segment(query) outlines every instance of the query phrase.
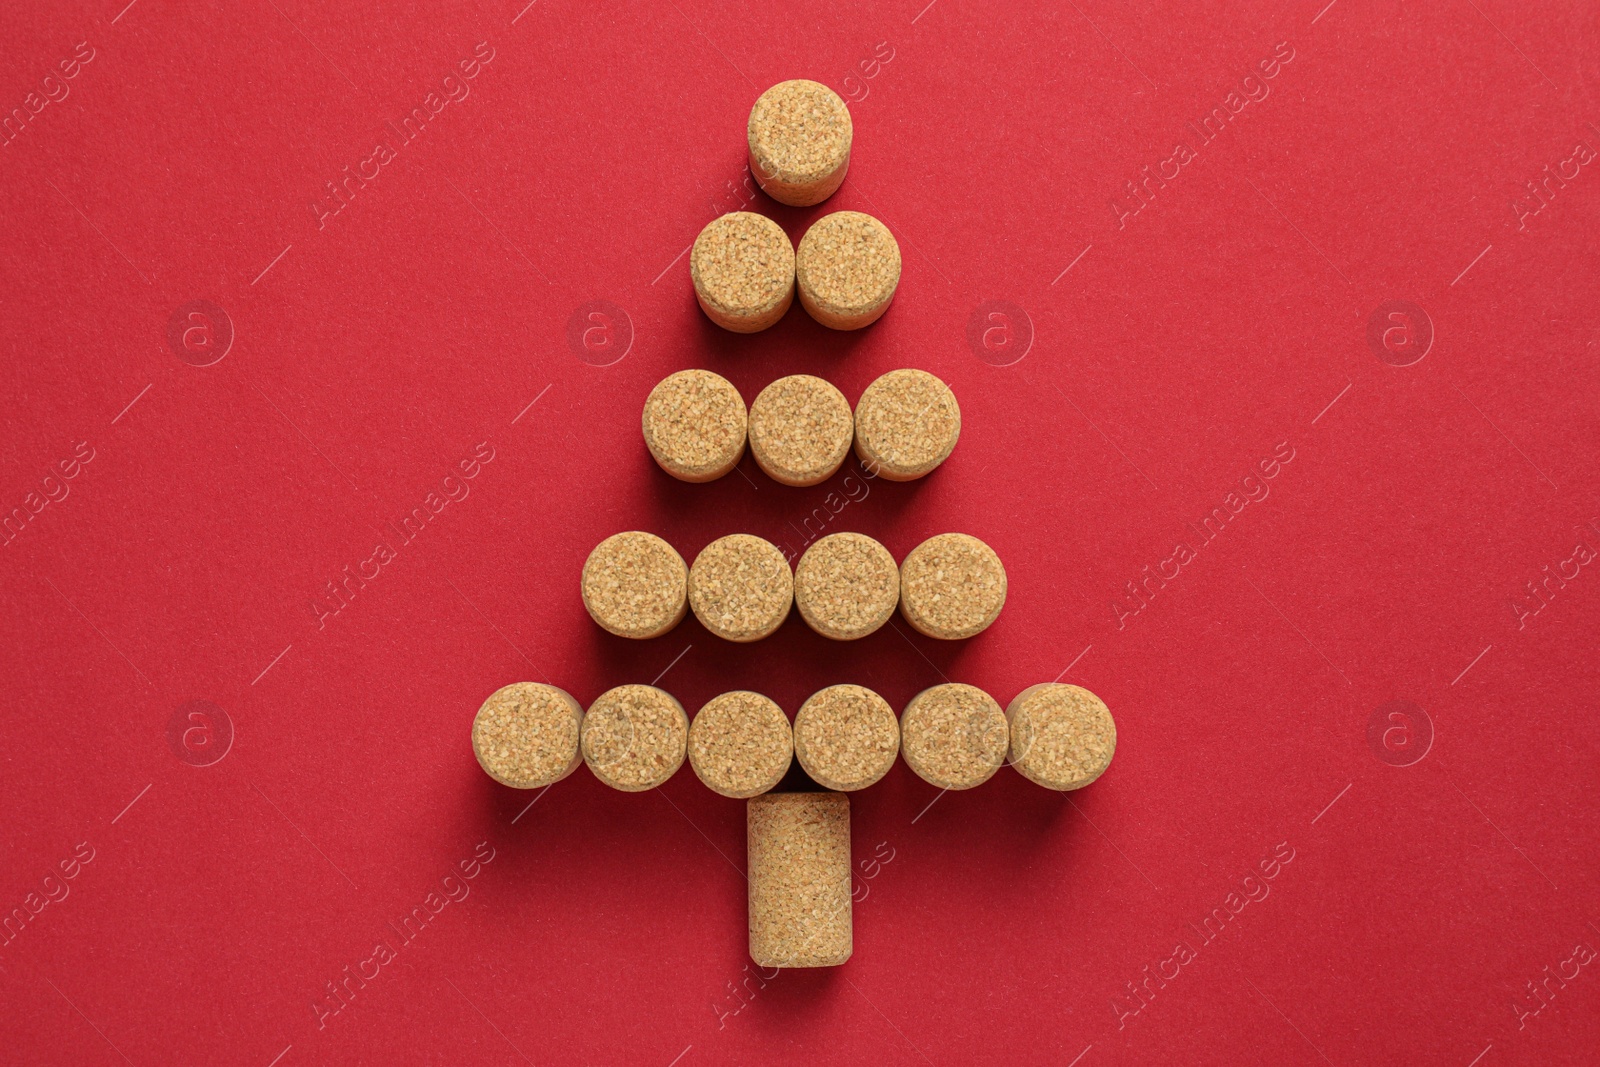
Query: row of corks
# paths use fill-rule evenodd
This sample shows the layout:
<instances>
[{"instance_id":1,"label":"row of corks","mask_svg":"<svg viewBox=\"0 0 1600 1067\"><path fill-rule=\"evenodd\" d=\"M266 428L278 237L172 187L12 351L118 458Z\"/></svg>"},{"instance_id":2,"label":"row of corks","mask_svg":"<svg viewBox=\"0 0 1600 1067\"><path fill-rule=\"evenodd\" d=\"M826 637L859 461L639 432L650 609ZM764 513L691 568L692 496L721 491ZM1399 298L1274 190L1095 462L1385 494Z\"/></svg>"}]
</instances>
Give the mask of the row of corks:
<instances>
[{"instance_id":1,"label":"row of corks","mask_svg":"<svg viewBox=\"0 0 1600 1067\"><path fill-rule=\"evenodd\" d=\"M690 567L667 541L646 531L625 531L606 538L588 555L581 574L581 596L591 618L606 631L625 638L648 639L670 632L691 610L707 631L732 642L753 642L773 634L796 607L809 628L832 640L849 641L866 637L884 626L896 609L917 632L939 640L962 640L986 630L1001 613L1007 594L1006 572L997 554L979 538L963 533L938 534L920 543L898 566L888 549L867 535L846 531L821 537L807 549L792 572L785 552L759 536L741 533L720 537L701 550Z\"/></svg>"},{"instance_id":2,"label":"row of corks","mask_svg":"<svg viewBox=\"0 0 1600 1067\"><path fill-rule=\"evenodd\" d=\"M676 372L658 383L647 398L642 415L643 438L654 460L670 475L686 482L710 482L731 472L743 456L747 441L758 468L784 485L806 487L824 482L840 468L853 445L864 470L890 481L910 481L928 475L951 455L961 431L961 409L948 385L930 372L905 367L882 375L864 390L854 409L837 386L810 374L784 376L765 387L748 409L739 391L722 376L700 368Z\"/></svg>"},{"instance_id":3,"label":"row of corks","mask_svg":"<svg viewBox=\"0 0 1600 1067\"><path fill-rule=\"evenodd\" d=\"M811 779L828 790L851 793L879 782L901 756L918 777L943 790L966 790L985 783L1007 762L1035 784L1061 791L1078 789L1097 779L1111 762L1116 740L1115 724L1105 704L1090 691L1070 684L1044 683L1025 688L1004 708L982 688L960 683L943 683L917 693L898 716L880 694L858 684L831 685L809 696L791 720L777 703L760 693L741 689L713 697L690 720L681 703L664 689L642 684L620 685L601 694L586 710L566 691L544 683L524 682L501 687L486 700L473 720L472 745L480 766L495 780L520 790L550 786L586 763L596 778L615 789L639 793L669 780L687 759L699 779L712 791L731 798L752 798L775 788L796 760Z\"/></svg>"}]
</instances>

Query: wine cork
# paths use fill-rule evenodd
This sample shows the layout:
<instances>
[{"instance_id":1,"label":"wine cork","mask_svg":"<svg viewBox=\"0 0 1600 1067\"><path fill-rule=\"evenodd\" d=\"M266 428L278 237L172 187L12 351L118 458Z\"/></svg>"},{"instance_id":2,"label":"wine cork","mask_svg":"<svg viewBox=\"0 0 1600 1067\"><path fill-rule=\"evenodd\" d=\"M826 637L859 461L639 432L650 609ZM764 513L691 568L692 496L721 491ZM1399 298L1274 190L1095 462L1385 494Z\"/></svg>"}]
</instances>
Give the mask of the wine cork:
<instances>
[{"instance_id":1,"label":"wine cork","mask_svg":"<svg viewBox=\"0 0 1600 1067\"><path fill-rule=\"evenodd\" d=\"M708 788L725 797L748 798L766 792L778 784L790 766L793 752L792 726L779 705L761 694L747 691L731 691L714 698L702 707L689 726L688 755L696 775Z\"/></svg>"},{"instance_id":2,"label":"wine cork","mask_svg":"<svg viewBox=\"0 0 1600 1067\"><path fill-rule=\"evenodd\" d=\"M736 333L752 333L767 329L778 322L794 301L795 253L790 240L779 225L767 217L749 212L731 212L708 223L696 238L690 256L691 276L700 306L714 323Z\"/></svg>"},{"instance_id":3,"label":"wine cork","mask_svg":"<svg viewBox=\"0 0 1600 1067\"><path fill-rule=\"evenodd\" d=\"M901 257L897 242L888 229L871 215L843 210L823 217L811 226L801 240L796 255L796 275L802 306L820 324L836 330L858 330L877 320L886 311L895 294L901 271Z\"/></svg>"},{"instance_id":4,"label":"wine cork","mask_svg":"<svg viewBox=\"0 0 1600 1067\"><path fill-rule=\"evenodd\" d=\"M849 403L837 388L820 378L801 374L778 379L762 390L750 408L749 435L751 451L761 469L776 481L793 486L810 486L826 480L838 470L848 453L854 433L853 418Z\"/></svg>"},{"instance_id":5,"label":"wine cork","mask_svg":"<svg viewBox=\"0 0 1600 1067\"><path fill-rule=\"evenodd\" d=\"M889 550L868 536L847 531L823 537L806 550L795 571L795 599L803 620L816 632L833 640L856 640L875 632L889 619L898 604L900 593L899 570Z\"/></svg>"},{"instance_id":6,"label":"wine cork","mask_svg":"<svg viewBox=\"0 0 1600 1067\"><path fill-rule=\"evenodd\" d=\"M668 543L653 534L630 530L607 538L591 552L583 567L581 585L584 605L595 622L609 632L622 637L639 639L652 638L670 631L686 614L687 567L681 557Z\"/></svg>"},{"instance_id":7,"label":"wine cork","mask_svg":"<svg viewBox=\"0 0 1600 1067\"><path fill-rule=\"evenodd\" d=\"M633 684L616 687L602 694L591 705L582 722L581 745L583 758L598 779L618 790L634 792L654 788L669 779L685 760L689 724L683 706L667 692L648 685Z\"/></svg>"},{"instance_id":8,"label":"wine cork","mask_svg":"<svg viewBox=\"0 0 1600 1067\"><path fill-rule=\"evenodd\" d=\"M989 694L973 686L951 682L923 690L910 701L901 717L901 750L907 764L920 778L944 790L970 789L988 780L1005 761L1011 736L1005 713Z\"/></svg>"},{"instance_id":9,"label":"wine cork","mask_svg":"<svg viewBox=\"0 0 1600 1067\"><path fill-rule=\"evenodd\" d=\"M855 452L867 469L891 481L909 481L925 476L941 464L953 451L961 431L961 411L954 395L945 383L930 373L916 369L898 369L885 374L866 387L855 408Z\"/></svg>"},{"instance_id":10,"label":"wine cork","mask_svg":"<svg viewBox=\"0 0 1600 1067\"><path fill-rule=\"evenodd\" d=\"M645 444L660 467L672 476L686 482L703 483L722 477L736 466L744 452L747 434L747 408L737 389L723 377L706 370L689 369L672 374L657 384L648 396L641 415Z\"/></svg>"},{"instance_id":11,"label":"wine cork","mask_svg":"<svg viewBox=\"0 0 1600 1067\"><path fill-rule=\"evenodd\" d=\"M900 741L898 719L886 701L876 693L861 686L845 684L828 687L809 697L797 714L794 723L795 753L808 776L827 789L852 791L868 787L881 779L894 764Z\"/></svg>"},{"instance_id":12,"label":"wine cork","mask_svg":"<svg viewBox=\"0 0 1600 1067\"><path fill-rule=\"evenodd\" d=\"M750 112L747 134L751 173L766 192L777 201L792 206L810 206L821 202L838 189L847 172L853 135L852 118L843 100L828 87L803 79L780 82L761 94Z\"/></svg>"},{"instance_id":13,"label":"wine cork","mask_svg":"<svg viewBox=\"0 0 1600 1067\"><path fill-rule=\"evenodd\" d=\"M1023 690L1005 710L1010 724L1010 761L1021 774L1040 785L1055 790L1073 790L1088 785L1101 775L1111 763L1116 743L1116 727L1110 712L1102 700L1088 690L1070 684L1042 683Z\"/></svg>"},{"instance_id":14,"label":"wine cork","mask_svg":"<svg viewBox=\"0 0 1600 1067\"><path fill-rule=\"evenodd\" d=\"M901 613L908 623L925 636L946 640L965 639L983 631L997 618L1005 602L1007 586L1005 570L998 556L982 541L967 534L949 533L929 538L910 552L901 564Z\"/></svg>"},{"instance_id":15,"label":"wine cork","mask_svg":"<svg viewBox=\"0 0 1600 1067\"><path fill-rule=\"evenodd\" d=\"M505 785L520 789L543 788L568 776L580 762L579 745L583 712L577 701L562 689L541 683L524 682L508 685L491 694L476 714L472 728L472 746L479 764L490 777Z\"/></svg>"},{"instance_id":16,"label":"wine cork","mask_svg":"<svg viewBox=\"0 0 1600 1067\"><path fill-rule=\"evenodd\" d=\"M688 577L688 599L697 619L711 632L733 642L750 642L769 636L787 617L794 601L793 575L783 551L761 538L747 534L730 534L710 543L697 556Z\"/></svg>"},{"instance_id":17,"label":"wine cork","mask_svg":"<svg viewBox=\"0 0 1600 1067\"><path fill-rule=\"evenodd\" d=\"M758 967L787 968L837 966L847 961L853 952L849 798L840 793L770 793L747 800L749 952Z\"/></svg>"}]
</instances>

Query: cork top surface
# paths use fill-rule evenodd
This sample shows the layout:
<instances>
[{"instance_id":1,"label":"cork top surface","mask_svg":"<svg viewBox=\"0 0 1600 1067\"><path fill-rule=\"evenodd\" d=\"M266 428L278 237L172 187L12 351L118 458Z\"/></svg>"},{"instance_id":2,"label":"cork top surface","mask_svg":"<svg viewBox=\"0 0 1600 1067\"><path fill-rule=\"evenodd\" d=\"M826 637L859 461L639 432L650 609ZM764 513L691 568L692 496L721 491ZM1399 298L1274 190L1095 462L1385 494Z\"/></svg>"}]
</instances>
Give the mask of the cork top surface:
<instances>
[{"instance_id":1,"label":"cork top surface","mask_svg":"<svg viewBox=\"0 0 1600 1067\"><path fill-rule=\"evenodd\" d=\"M794 281L795 255L791 242L777 222L752 212L732 212L713 220L704 227L693 244L690 260L692 281L702 298L724 314L735 317L759 316L775 308L789 295Z\"/></svg>"},{"instance_id":2,"label":"cork top surface","mask_svg":"<svg viewBox=\"0 0 1600 1067\"><path fill-rule=\"evenodd\" d=\"M688 755L696 775L709 788L725 797L746 798L764 793L777 785L789 768L793 752L792 726L781 708L767 697L750 691L733 691L717 696L703 706L695 716L689 730Z\"/></svg>"},{"instance_id":3,"label":"cork top surface","mask_svg":"<svg viewBox=\"0 0 1600 1067\"><path fill-rule=\"evenodd\" d=\"M690 369L674 373L657 384L647 398L642 414L643 436L652 455L662 467L675 476L688 479L707 478L727 471L743 452L747 433L747 410L740 393L729 381L708 370Z\"/></svg>"},{"instance_id":4,"label":"cork top surface","mask_svg":"<svg viewBox=\"0 0 1600 1067\"><path fill-rule=\"evenodd\" d=\"M859 315L891 299L901 274L901 255L895 238L881 222L863 213L842 210L826 216L814 223L802 238L796 256L796 272L801 285L808 291L811 300L826 312L842 316Z\"/></svg>"},{"instance_id":5,"label":"cork top surface","mask_svg":"<svg viewBox=\"0 0 1600 1067\"><path fill-rule=\"evenodd\" d=\"M824 179L848 159L853 136L853 124L846 103L830 88L814 81L799 79L777 83L759 96L750 113L747 132L750 155L766 177L792 184L803 184Z\"/></svg>"},{"instance_id":6,"label":"cork top surface","mask_svg":"<svg viewBox=\"0 0 1600 1067\"><path fill-rule=\"evenodd\" d=\"M862 394L854 411L858 448L864 460L888 474L904 479L928 474L952 453L961 431L961 411L953 393L943 381L927 371L907 368L888 372L872 382Z\"/></svg>"},{"instance_id":7,"label":"cork top surface","mask_svg":"<svg viewBox=\"0 0 1600 1067\"><path fill-rule=\"evenodd\" d=\"M1047 683L1027 688L1013 700L1006 713L1010 723L1010 760L1020 773L1036 783L1051 789L1068 790L1080 788L1096 780L1109 766L1116 746L1116 728L1109 709L1093 692L1070 684Z\"/></svg>"},{"instance_id":8,"label":"cork top surface","mask_svg":"<svg viewBox=\"0 0 1600 1067\"><path fill-rule=\"evenodd\" d=\"M763 389L750 408L749 442L763 468L782 480L806 483L826 476L838 467L849 450L854 431L853 416L849 403L837 388L818 377L800 374L778 379Z\"/></svg>"},{"instance_id":9,"label":"cork top surface","mask_svg":"<svg viewBox=\"0 0 1600 1067\"><path fill-rule=\"evenodd\" d=\"M573 767L577 757L582 716L581 708L572 697L554 686L525 682L508 685L491 694L476 714L472 728L472 746L481 766L494 779L513 788L529 789L549 785L565 776Z\"/></svg>"},{"instance_id":10,"label":"cork top surface","mask_svg":"<svg viewBox=\"0 0 1600 1067\"><path fill-rule=\"evenodd\" d=\"M937 534L912 550L901 564L901 609L908 622L925 635L942 639L968 638L987 628L1000 613L1006 598L1007 585L1004 567L992 549L974 536L958 533Z\"/></svg>"},{"instance_id":11,"label":"cork top surface","mask_svg":"<svg viewBox=\"0 0 1600 1067\"><path fill-rule=\"evenodd\" d=\"M632 530L607 537L591 552L583 567L581 583L584 604L595 621L607 631L625 637L638 638L654 636L671 628L682 615L685 602L688 569L681 557L667 542L650 533Z\"/></svg>"},{"instance_id":12,"label":"cork top surface","mask_svg":"<svg viewBox=\"0 0 1600 1067\"><path fill-rule=\"evenodd\" d=\"M902 751L908 764L922 779L942 788L956 790L972 788L988 780L1005 761L1010 741L1010 730L1003 710L989 694L969 684L947 683L924 690L912 699L901 717Z\"/></svg>"},{"instance_id":13,"label":"cork top surface","mask_svg":"<svg viewBox=\"0 0 1600 1067\"><path fill-rule=\"evenodd\" d=\"M613 688L596 699L583 719L581 743L583 757L599 780L622 791L643 791L659 785L675 773L685 758L689 725L683 707L669 694L652 686L633 684Z\"/></svg>"},{"instance_id":14,"label":"cork top surface","mask_svg":"<svg viewBox=\"0 0 1600 1067\"><path fill-rule=\"evenodd\" d=\"M890 552L878 542L860 533L846 532L825 536L812 545L801 558L795 574L795 600L805 621L818 633L835 640L856 640L877 631L889 618L897 606L900 593L899 570Z\"/></svg>"},{"instance_id":15,"label":"cork top surface","mask_svg":"<svg viewBox=\"0 0 1600 1067\"><path fill-rule=\"evenodd\" d=\"M688 576L688 598L695 615L709 631L734 642L755 640L774 632L788 615L793 602L794 589L792 573L783 552L766 540L749 534L730 534L710 543L698 554Z\"/></svg>"},{"instance_id":16,"label":"cork top surface","mask_svg":"<svg viewBox=\"0 0 1600 1067\"><path fill-rule=\"evenodd\" d=\"M846 684L827 687L808 698L794 718L795 753L808 775L826 788L845 791L859 790L878 782L892 766L899 749L899 720L882 696L862 686Z\"/></svg>"}]
</instances>

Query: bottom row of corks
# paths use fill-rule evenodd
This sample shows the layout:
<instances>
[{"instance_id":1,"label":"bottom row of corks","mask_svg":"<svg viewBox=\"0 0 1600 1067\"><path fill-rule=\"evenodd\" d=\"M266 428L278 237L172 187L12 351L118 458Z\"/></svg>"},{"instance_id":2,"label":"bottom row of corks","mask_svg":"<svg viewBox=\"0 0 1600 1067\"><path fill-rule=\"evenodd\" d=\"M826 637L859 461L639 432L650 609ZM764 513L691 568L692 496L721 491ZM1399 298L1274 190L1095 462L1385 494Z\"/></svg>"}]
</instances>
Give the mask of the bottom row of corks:
<instances>
[{"instance_id":1,"label":"bottom row of corks","mask_svg":"<svg viewBox=\"0 0 1600 1067\"><path fill-rule=\"evenodd\" d=\"M494 780L522 790L549 786L586 762L599 780L622 791L644 791L667 781L687 758L701 781L719 795L747 799L750 954L764 968L835 966L849 958L852 944L849 792L880 781L900 754L915 774L941 789L958 790L980 786L1006 763L1040 786L1065 791L1088 785L1108 767L1115 748L1116 728L1105 703L1082 687L1048 682L1023 689L1004 710L984 690L957 682L934 686L915 695L898 718L883 697L860 685L832 685L808 697L791 722L775 701L749 690L724 693L705 704L691 722L677 699L652 685L625 685L606 691L585 711L572 696L554 686L524 681L492 693L475 717L471 742L480 765ZM768 792L784 778L793 759L827 792Z\"/></svg>"}]
</instances>

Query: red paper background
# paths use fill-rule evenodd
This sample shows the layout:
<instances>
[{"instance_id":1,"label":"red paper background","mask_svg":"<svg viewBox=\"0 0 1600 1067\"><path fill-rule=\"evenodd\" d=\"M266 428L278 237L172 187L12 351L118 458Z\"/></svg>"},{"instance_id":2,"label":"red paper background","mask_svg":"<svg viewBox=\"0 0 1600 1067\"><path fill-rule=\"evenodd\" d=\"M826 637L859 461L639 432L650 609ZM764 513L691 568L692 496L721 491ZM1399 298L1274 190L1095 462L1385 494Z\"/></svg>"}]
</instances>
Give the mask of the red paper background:
<instances>
[{"instance_id":1,"label":"red paper background","mask_svg":"<svg viewBox=\"0 0 1600 1067\"><path fill-rule=\"evenodd\" d=\"M594 1063L1521 1064L1584 1063L1600 1038L1600 972L1553 979L1580 944L1600 945L1595 696L1600 574L1584 565L1533 615L1526 586L1600 541L1596 430L1600 161L1534 199L1525 184L1600 141L1594 6L1482 0L1185 4L631 4L493 0L445 5L99 1L6 6L0 105L27 121L0 152L5 307L0 511L40 506L0 551L3 677L0 908L25 910L0 949L0 1060L22 1064ZM659 674L690 709L726 688L760 687L791 711L816 687L854 680L902 703L945 676L983 686L1001 700L1058 675L1106 698L1121 738L1112 770L1085 792L1055 796L1006 770L980 790L941 797L902 766L852 801L859 901L850 963L759 982L745 969L744 811L682 772L656 793L620 795L581 770L534 805L480 773L467 744L472 712L500 684L549 679L581 699ZM648 644L610 639L584 616L576 575L592 544L621 528L655 529L690 557L716 535L744 529L798 550L815 509L904 553L933 532L969 530L997 548L1011 576L1007 610L979 639L943 645L894 628L840 647L791 622L768 642L730 647L692 621ZM642 398L670 370L709 366L745 392L801 370L829 377L852 399L882 371L923 366L951 382L966 415L958 451L924 483L831 485L788 490L755 471L687 487L653 467L636 428ZM754 338L717 331L695 309L682 250L714 214L752 204L798 237L821 211L866 209L895 230L906 264L895 307L871 330L841 336L795 312ZM857 137L848 183L820 209L785 209L744 187L743 122L759 87L802 75L850 96ZM1294 458L1137 614L1111 607L1279 446ZM1422 361L1395 367L1367 342L1368 319L1397 299L1420 305L1435 335ZM235 335L221 361L194 367L168 342L168 320L196 299L213 302ZM403 948L392 926L483 843L492 860ZM390 529L482 443L494 456L409 544ZM1294 55L1211 142L1190 128L1276 50ZM337 613L319 618L311 599L385 539L396 556ZM413 140L395 129L482 41L493 55ZM1193 931L1276 848L1292 857L1212 942ZM1110 203L1180 143L1195 156L1121 223ZM1368 743L1374 710L1398 699L1435 735L1420 762L1398 732ZM334 1014L312 1006L382 942L396 954ZM334 215L326 190L383 142L394 154ZM591 300L612 305L611 350L567 324ZM1127 1000L1183 939L1196 957ZM94 55L70 80L43 81L84 40ZM198 767L206 735L235 734L223 759ZM218 707L183 747L184 705ZM984 327L1010 329L1011 349L985 350Z\"/></svg>"}]
</instances>

